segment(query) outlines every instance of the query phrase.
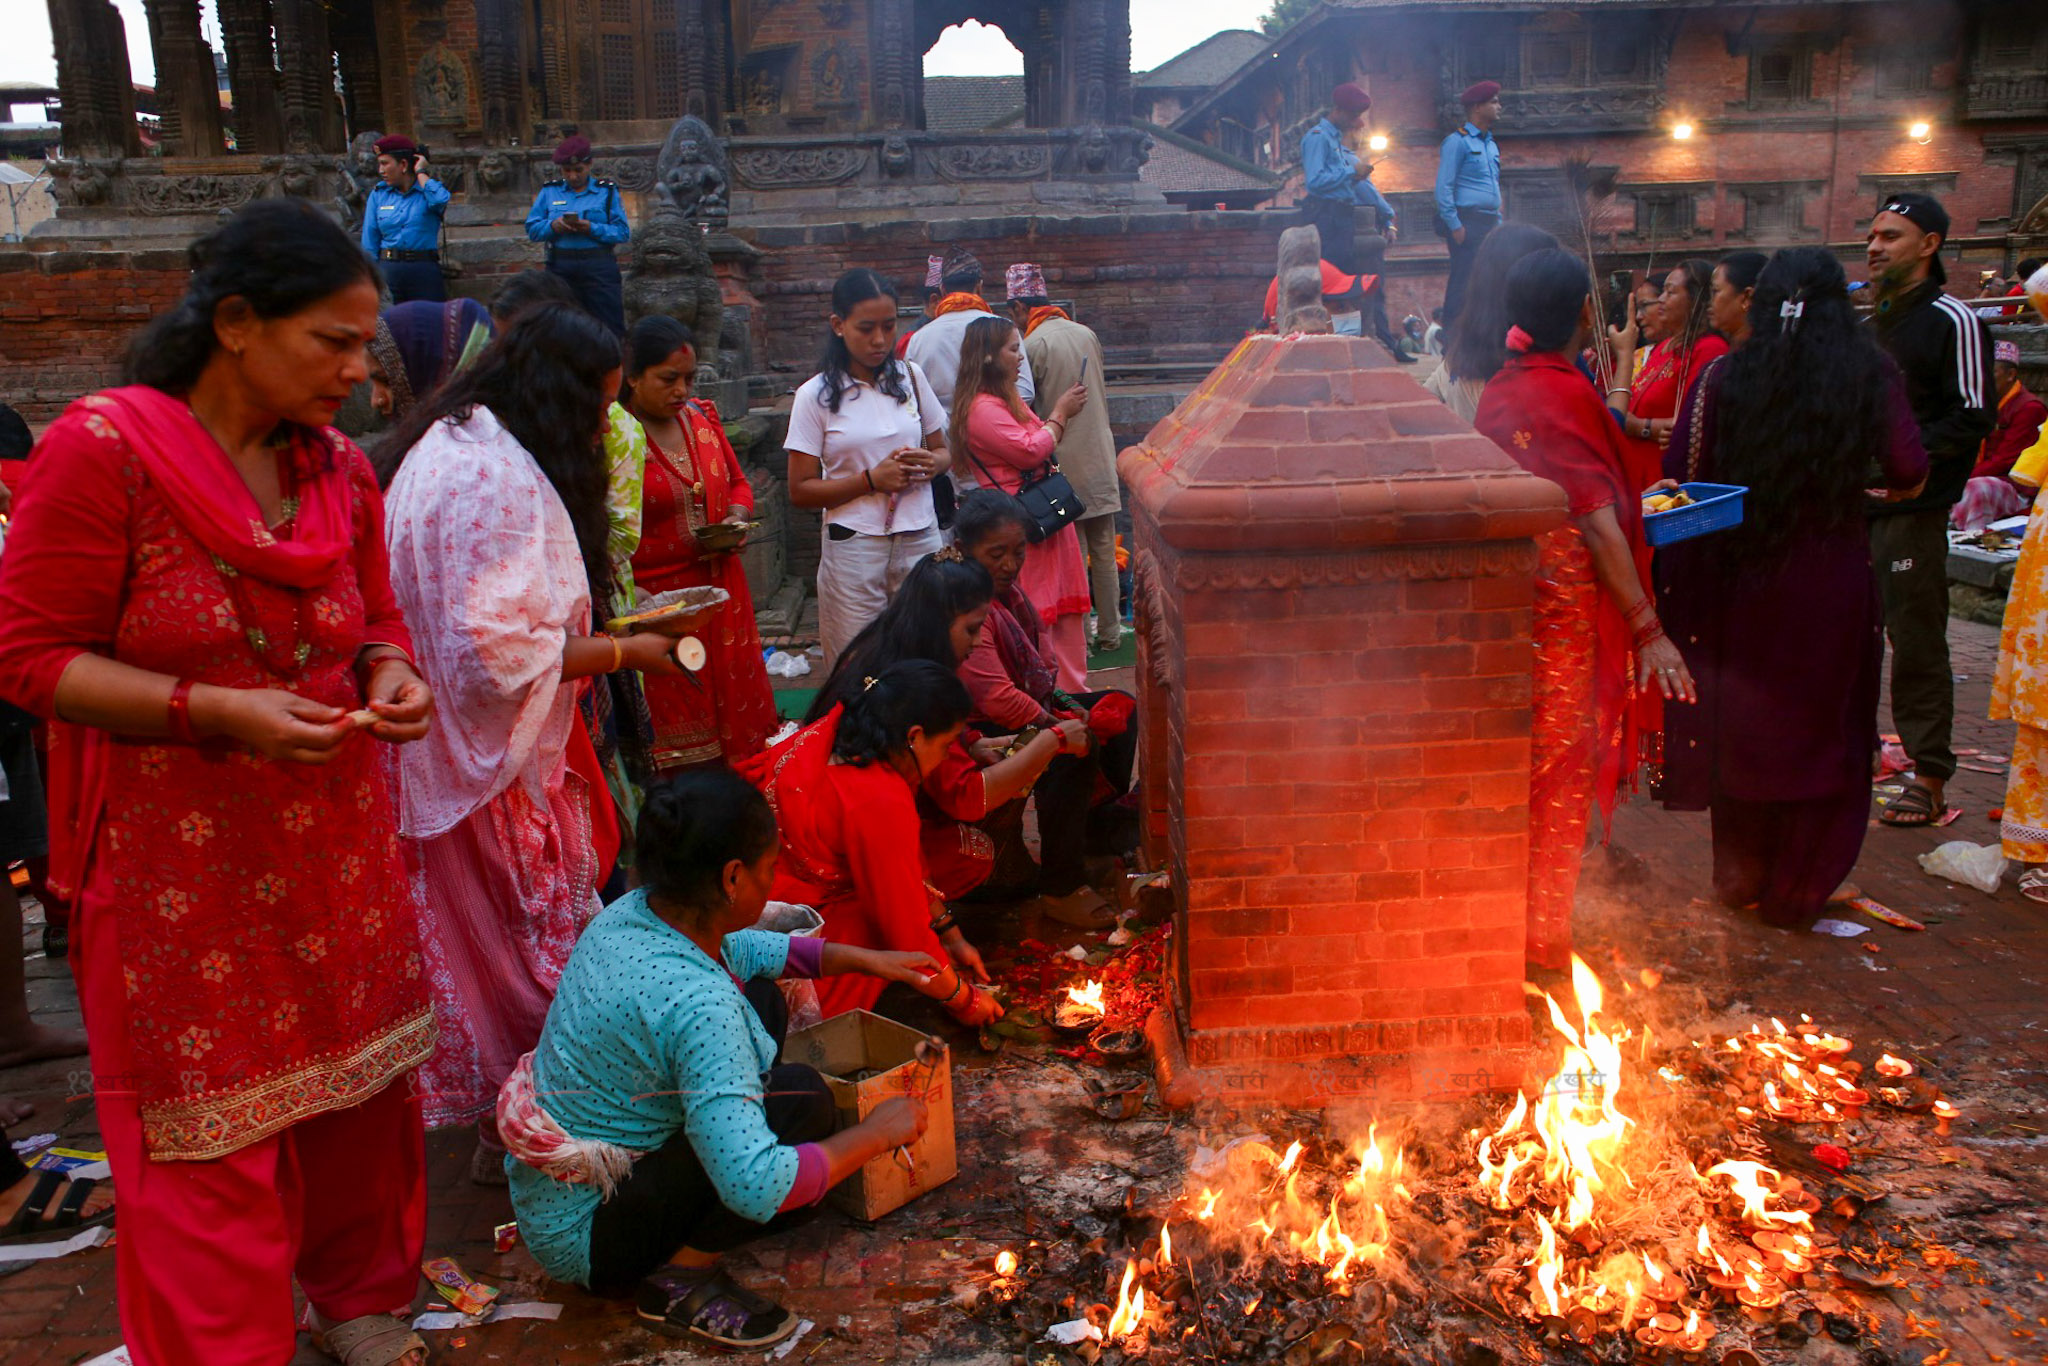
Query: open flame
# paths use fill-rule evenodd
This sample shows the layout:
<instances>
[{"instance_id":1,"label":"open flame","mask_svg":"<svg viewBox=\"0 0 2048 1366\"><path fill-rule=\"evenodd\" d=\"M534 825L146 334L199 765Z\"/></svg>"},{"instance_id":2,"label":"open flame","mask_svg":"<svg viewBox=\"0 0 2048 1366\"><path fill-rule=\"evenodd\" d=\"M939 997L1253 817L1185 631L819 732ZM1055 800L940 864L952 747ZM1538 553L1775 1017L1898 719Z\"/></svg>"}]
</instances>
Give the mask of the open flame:
<instances>
[{"instance_id":1,"label":"open flame","mask_svg":"<svg viewBox=\"0 0 2048 1366\"><path fill-rule=\"evenodd\" d=\"M1105 1012L1104 992L1102 982L1091 979L1081 987L1069 987L1066 994L1070 1003L1080 1009L1101 1013Z\"/></svg>"},{"instance_id":2,"label":"open flame","mask_svg":"<svg viewBox=\"0 0 2048 1366\"><path fill-rule=\"evenodd\" d=\"M1009 1276L1015 1274L1019 1265L1017 1255L1013 1252L1006 1249L998 1252L994 1261L994 1272L1000 1276Z\"/></svg>"},{"instance_id":3,"label":"open flame","mask_svg":"<svg viewBox=\"0 0 2048 1366\"><path fill-rule=\"evenodd\" d=\"M1708 1169L1707 1177L1726 1176L1732 1190L1742 1201L1744 1219L1758 1229L1779 1229L1797 1226L1811 1228L1811 1216L1802 1210L1770 1209L1770 1202L1776 1198L1778 1172L1760 1163L1751 1161L1724 1161Z\"/></svg>"},{"instance_id":4,"label":"open flame","mask_svg":"<svg viewBox=\"0 0 2048 1366\"><path fill-rule=\"evenodd\" d=\"M1137 1281L1137 1268L1134 1260L1127 1260L1117 1299L1105 1333L1106 1338L1113 1339L1125 1336L1135 1330L1142 1320L1145 1312L1145 1291Z\"/></svg>"},{"instance_id":5,"label":"open flame","mask_svg":"<svg viewBox=\"0 0 2048 1366\"><path fill-rule=\"evenodd\" d=\"M1160 1265L1169 1267L1172 1263L1172 1242L1169 1225L1162 1225L1160 1239Z\"/></svg>"}]
</instances>

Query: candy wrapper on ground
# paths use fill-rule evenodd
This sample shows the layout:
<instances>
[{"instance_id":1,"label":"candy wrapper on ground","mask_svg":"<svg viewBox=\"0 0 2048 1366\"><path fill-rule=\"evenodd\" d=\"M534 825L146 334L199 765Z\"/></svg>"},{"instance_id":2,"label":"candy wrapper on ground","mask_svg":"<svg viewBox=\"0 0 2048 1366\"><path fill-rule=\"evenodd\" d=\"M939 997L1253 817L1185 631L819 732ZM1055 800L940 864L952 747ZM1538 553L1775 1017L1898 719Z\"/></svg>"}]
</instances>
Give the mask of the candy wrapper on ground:
<instances>
[{"instance_id":1,"label":"candy wrapper on ground","mask_svg":"<svg viewBox=\"0 0 2048 1366\"><path fill-rule=\"evenodd\" d=\"M423 1262L423 1270L434 1289L460 1313L479 1316L486 1312L501 1293L499 1289L472 1280L453 1259L435 1258Z\"/></svg>"}]
</instances>

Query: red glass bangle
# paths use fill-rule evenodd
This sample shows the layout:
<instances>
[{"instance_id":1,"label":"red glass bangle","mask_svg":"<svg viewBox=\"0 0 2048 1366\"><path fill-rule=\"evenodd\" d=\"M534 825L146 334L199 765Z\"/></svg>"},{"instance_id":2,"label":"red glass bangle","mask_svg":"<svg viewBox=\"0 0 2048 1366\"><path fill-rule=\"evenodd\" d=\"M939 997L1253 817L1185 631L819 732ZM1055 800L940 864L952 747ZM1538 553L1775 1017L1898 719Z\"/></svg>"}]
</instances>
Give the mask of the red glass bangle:
<instances>
[{"instance_id":1,"label":"red glass bangle","mask_svg":"<svg viewBox=\"0 0 2048 1366\"><path fill-rule=\"evenodd\" d=\"M167 704L167 729L171 738L182 743L196 744L198 739L191 722L189 707L190 696L194 686L193 680L181 679L175 684Z\"/></svg>"}]
</instances>

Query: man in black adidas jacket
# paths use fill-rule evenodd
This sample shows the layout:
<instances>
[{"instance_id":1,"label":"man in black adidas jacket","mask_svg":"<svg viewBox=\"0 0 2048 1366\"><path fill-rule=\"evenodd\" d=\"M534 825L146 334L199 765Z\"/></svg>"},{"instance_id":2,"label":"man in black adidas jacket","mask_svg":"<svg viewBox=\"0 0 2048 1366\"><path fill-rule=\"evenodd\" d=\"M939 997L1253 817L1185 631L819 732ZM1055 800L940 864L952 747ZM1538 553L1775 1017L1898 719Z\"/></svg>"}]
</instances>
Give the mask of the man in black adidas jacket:
<instances>
[{"instance_id":1,"label":"man in black adidas jacket","mask_svg":"<svg viewBox=\"0 0 2048 1366\"><path fill-rule=\"evenodd\" d=\"M1996 410L1989 383L1991 344L1987 329L1964 304L1944 293L1945 270L1938 253L1950 229L1950 216L1933 196L1904 192L1886 200L1872 221L1866 250L1877 300L1873 321L1879 342L1898 364L1929 461L1929 478L1918 496L1871 505L1871 553L1878 573L1892 650L1892 712L1904 749L1915 765L1916 781L1880 817L1889 825L1926 825L1946 811L1944 790L1957 765L1951 746L1953 683L1947 637L1946 531L1950 510L1959 499L1983 440L1993 429Z\"/></svg>"}]
</instances>

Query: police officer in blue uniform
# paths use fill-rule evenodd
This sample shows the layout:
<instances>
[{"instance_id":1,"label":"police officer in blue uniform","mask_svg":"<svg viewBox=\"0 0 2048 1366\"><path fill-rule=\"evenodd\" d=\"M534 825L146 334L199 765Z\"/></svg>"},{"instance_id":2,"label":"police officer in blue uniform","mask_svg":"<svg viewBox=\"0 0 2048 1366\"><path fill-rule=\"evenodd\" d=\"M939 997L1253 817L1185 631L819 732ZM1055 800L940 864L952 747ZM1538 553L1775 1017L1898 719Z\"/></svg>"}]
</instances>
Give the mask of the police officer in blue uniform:
<instances>
[{"instance_id":1,"label":"police officer in blue uniform","mask_svg":"<svg viewBox=\"0 0 2048 1366\"><path fill-rule=\"evenodd\" d=\"M553 161L562 168L563 178L544 183L525 222L529 238L547 245L546 269L564 278L584 308L622 337L625 330L621 276L613 251L630 238L630 227L617 186L612 181L590 177L592 147L587 138L577 133L564 139L553 152Z\"/></svg>"},{"instance_id":2,"label":"police officer in blue uniform","mask_svg":"<svg viewBox=\"0 0 2048 1366\"><path fill-rule=\"evenodd\" d=\"M415 301L445 302L445 286L439 262L439 238L450 195L442 184L425 173L425 153L410 137L396 133L375 141L381 183L371 190L365 206L361 242L364 249L379 265L394 304Z\"/></svg>"}]
</instances>

